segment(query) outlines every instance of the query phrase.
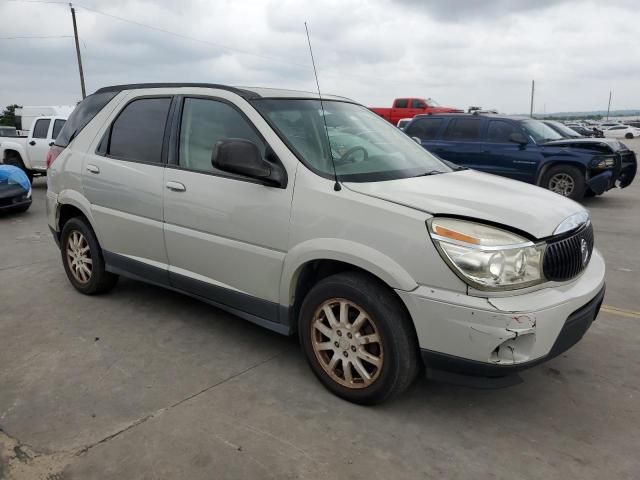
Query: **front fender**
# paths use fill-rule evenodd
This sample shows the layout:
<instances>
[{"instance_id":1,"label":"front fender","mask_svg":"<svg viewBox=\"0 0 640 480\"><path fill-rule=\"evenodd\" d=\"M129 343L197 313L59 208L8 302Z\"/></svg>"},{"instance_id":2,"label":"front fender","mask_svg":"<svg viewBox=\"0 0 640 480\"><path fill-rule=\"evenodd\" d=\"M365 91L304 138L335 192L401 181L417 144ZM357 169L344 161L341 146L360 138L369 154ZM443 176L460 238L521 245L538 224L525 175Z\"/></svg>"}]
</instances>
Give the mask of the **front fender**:
<instances>
[{"instance_id":1,"label":"front fender","mask_svg":"<svg viewBox=\"0 0 640 480\"><path fill-rule=\"evenodd\" d=\"M288 252L285 258L280 288L280 305L291 305L292 303L298 276L305 264L315 260L334 260L350 264L369 272L388 284L391 288L409 291L414 290L418 285L407 271L400 265L389 257L371 247L347 240L332 238L322 238L306 241L297 245Z\"/></svg>"}]
</instances>

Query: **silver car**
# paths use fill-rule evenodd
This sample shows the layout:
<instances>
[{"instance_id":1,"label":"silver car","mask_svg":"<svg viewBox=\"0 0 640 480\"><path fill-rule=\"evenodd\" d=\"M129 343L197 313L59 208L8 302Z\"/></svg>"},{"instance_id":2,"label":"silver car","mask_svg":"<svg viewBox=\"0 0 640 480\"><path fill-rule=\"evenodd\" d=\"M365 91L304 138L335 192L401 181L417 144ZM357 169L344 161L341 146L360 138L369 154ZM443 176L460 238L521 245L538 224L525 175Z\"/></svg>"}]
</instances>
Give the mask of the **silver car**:
<instances>
[{"instance_id":1,"label":"silver car","mask_svg":"<svg viewBox=\"0 0 640 480\"><path fill-rule=\"evenodd\" d=\"M47 200L48 222L61 251L63 264L71 285L84 294L99 294L114 288L119 274L183 292L284 335L297 334L313 372L329 390L350 401L365 404L379 403L406 389L421 371L433 378L473 384L508 384L518 380L517 372L558 355L579 341L596 317L604 294L604 260L596 249L589 214L581 205L535 186L445 164L368 109L348 99L294 91L238 88L206 84L146 84L105 87L83 101L70 117L50 153Z\"/></svg>"}]
</instances>

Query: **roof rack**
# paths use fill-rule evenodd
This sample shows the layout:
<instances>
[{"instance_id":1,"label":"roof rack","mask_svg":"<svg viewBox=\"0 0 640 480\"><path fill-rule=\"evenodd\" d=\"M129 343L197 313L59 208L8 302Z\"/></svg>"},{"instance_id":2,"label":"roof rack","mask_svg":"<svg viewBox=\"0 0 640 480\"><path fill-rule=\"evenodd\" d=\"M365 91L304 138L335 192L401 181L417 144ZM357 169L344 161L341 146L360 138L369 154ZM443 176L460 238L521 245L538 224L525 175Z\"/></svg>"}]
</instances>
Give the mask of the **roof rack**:
<instances>
[{"instance_id":1,"label":"roof rack","mask_svg":"<svg viewBox=\"0 0 640 480\"><path fill-rule=\"evenodd\" d=\"M178 88L182 87L203 88L209 88L225 90L235 93L247 100L252 99L261 98L261 96L255 92L248 90L219 84L199 83L141 83L139 84L128 84L108 86L99 89L94 93L117 92L125 90L141 89L160 88Z\"/></svg>"}]
</instances>

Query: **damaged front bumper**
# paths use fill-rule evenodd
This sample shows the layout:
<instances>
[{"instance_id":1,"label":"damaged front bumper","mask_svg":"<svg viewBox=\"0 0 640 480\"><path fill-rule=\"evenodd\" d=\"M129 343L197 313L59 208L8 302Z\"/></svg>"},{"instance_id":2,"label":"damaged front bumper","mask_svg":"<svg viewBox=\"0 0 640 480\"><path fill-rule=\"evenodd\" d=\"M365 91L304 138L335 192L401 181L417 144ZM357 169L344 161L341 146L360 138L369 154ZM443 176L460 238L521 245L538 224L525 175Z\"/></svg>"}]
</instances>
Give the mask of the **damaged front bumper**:
<instances>
[{"instance_id":1,"label":"damaged front bumper","mask_svg":"<svg viewBox=\"0 0 640 480\"><path fill-rule=\"evenodd\" d=\"M553 284L549 287L521 294L488 298L477 297L421 287L411 292L398 292L413 318L427 374L432 378L482 387L517 383L520 378L512 374L555 357L579 341L597 315L604 295L604 261L598 251L594 250L590 264L581 276L569 283Z\"/></svg>"}]
</instances>

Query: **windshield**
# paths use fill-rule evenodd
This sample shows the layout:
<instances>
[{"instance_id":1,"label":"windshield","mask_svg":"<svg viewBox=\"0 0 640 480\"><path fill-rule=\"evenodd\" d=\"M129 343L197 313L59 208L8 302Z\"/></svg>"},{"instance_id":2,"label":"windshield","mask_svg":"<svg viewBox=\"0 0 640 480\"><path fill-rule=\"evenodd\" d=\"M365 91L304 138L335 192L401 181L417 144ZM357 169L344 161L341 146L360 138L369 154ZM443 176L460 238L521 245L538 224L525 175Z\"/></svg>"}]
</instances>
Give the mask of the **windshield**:
<instances>
[{"instance_id":1,"label":"windshield","mask_svg":"<svg viewBox=\"0 0 640 480\"><path fill-rule=\"evenodd\" d=\"M440 104L431 98L427 98L429 99L426 99L426 104L430 107L440 107Z\"/></svg>"},{"instance_id":2,"label":"windshield","mask_svg":"<svg viewBox=\"0 0 640 480\"><path fill-rule=\"evenodd\" d=\"M565 138L581 138L582 136L577 131L562 124L558 122L545 122ZM575 128L580 128L579 126Z\"/></svg>"},{"instance_id":3,"label":"windshield","mask_svg":"<svg viewBox=\"0 0 640 480\"><path fill-rule=\"evenodd\" d=\"M554 130L554 129L542 122L537 120L523 120L522 125L529 135L538 143L543 143L548 141L564 139L564 137Z\"/></svg>"},{"instance_id":4,"label":"windshield","mask_svg":"<svg viewBox=\"0 0 640 480\"><path fill-rule=\"evenodd\" d=\"M361 182L382 181L453 171L398 129L366 108L359 105L337 101L323 101L327 131L325 129L320 101L311 99L256 99L252 103L300 159L315 172L327 177L334 177L334 168L339 179L343 181Z\"/></svg>"}]
</instances>

